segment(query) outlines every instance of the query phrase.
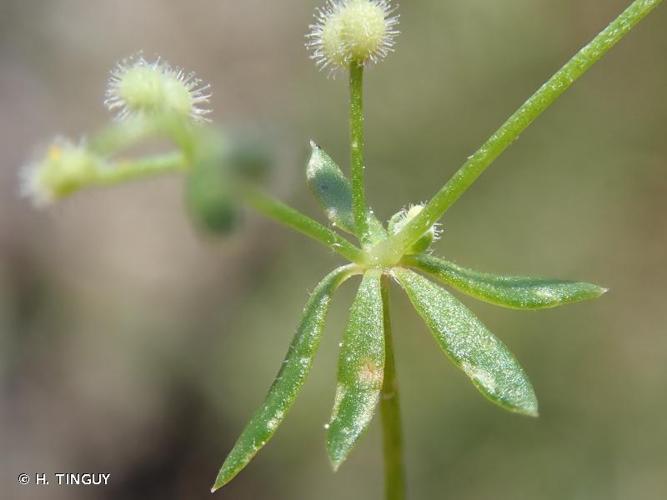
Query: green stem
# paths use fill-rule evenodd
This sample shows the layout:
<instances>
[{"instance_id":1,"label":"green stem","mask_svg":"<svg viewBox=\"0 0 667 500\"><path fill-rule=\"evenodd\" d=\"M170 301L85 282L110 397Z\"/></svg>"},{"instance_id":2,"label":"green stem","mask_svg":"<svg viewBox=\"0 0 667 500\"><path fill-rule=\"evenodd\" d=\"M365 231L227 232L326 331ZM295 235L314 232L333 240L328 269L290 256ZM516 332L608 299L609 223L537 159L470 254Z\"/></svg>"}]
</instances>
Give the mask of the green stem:
<instances>
[{"instance_id":1,"label":"green stem","mask_svg":"<svg viewBox=\"0 0 667 500\"><path fill-rule=\"evenodd\" d=\"M99 132L91 138L88 146L90 150L103 156L111 155L123 149L133 146L143 139L155 134L155 127L145 119L137 118L131 118L119 123L114 123Z\"/></svg>"},{"instance_id":2,"label":"green stem","mask_svg":"<svg viewBox=\"0 0 667 500\"><path fill-rule=\"evenodd\" d=\"M355 62L350 65L350 127L351 149L351 177L353 214L358 238L363 243L368 243L369 236L365 190L364 171L365 167L364 152L364 122L363 99L363 78L364 66Z\"/></svg>"},{"instance_id":3,"label":"green stem","mask_svg":"<svg viewBox=\"0 0 667 500\"><path fill-rule=\"evenodd\" d=\"M255 189L246 189L243 193L247 202L262 214L304 234L328 247L354 263L363 263L366 255L358 248L341 236L309 217L277 200ZM186 172L192 165L185 153L174 152L130 161L120 161L110 164L108 168L99 169L91 183L100 186L108 186L165 173L174 172Z\"/></svg>"},{"instance_id":4,"label":"green stem","mask_svg":"<svg viewBox=\"0 0 667 500\"><path fill-rule=\"evenodd\" d=\"M257 190L248 190L245 194L246 201L256 210L264 215L277 221L321 243L353 262L361 264L364 260L364 254L347 240L323 225L298 211L271 197Z\"/></svg>"},{"instance_id":5,"label":"green stem","mask_svg":"<svg viewBox=\"0 0 667 500\"><path fill-rule=\"evenodd\" d=\"M384 262L396 262L414 242L420 238L473 183L492 162L511 145L528 126L594 64L598 61L637 24L650 12L660 4L662 0L635 0L627 9L557 72L505 122L455 174L441 189L418 215L398 233L391 238L379 244L374 251L374 258Z\"/></svg>"},{"instance_id":6,"label":"green stem","mask_svg":"<svg viewBox=\"0 0 667 500\"><path fill-rule=\"evenodd\" d=\"M403 448L402 431L395 359L389 309L389 280L387 276L383 276L381 289L382 293L385 346L385 361L384 380L382 390L381 408L385 478L385 486L386 500L404 500L406 496L406 490L403 457Z\"/></svg>"},{"instance_id":7,"label":"green stem","mask_svg":"<svg viewBox=\"0 0 667 500\"><path fill-rule=\"evenodd\" d=\"M136 160L120 161L114 163L107 168L101 169L96 173L94 184L102 186L108 186L165 173L186 171L190 166L182 152L172 152L148 157Z\"/></svg>"},{"instance_id":8,"label":"green stem","mask_svg":"<svg viewBox=\"0 0 667 500\"><path fill-rule=\"evenodd\" d=\"M191 153L195 129L193 125L184 122L180 117L169 114L163 114L154 116L138 116L129 118L121 122L115 123L101 130L90 139L88 146L90 150L102 156L110 156L135 145L141 141L150 137L161 137L170 139L173 143L186 153Z\"/></svg>"}]
</instances>

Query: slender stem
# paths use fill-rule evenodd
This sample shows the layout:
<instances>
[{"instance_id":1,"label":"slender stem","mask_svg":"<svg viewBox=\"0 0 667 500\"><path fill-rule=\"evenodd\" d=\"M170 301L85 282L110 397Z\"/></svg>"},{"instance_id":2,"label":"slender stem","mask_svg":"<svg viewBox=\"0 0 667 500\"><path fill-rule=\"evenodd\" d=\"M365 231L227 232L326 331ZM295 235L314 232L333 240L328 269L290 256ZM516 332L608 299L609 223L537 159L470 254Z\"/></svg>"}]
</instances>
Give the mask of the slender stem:
<instances>
[{"instance_id":1,"label":"slender stem","mask_svg":"<svg viewBox=\"0 0 667 500\"><path fill-rule=\"evenodd\" d=\"M357 235L362 243L367 243L369 237L365 189L364 172L365 168L364 151L365 144L364 139L363 83L364 65L353 62L350 66L350 126L351 148L351 171L352 203L353 213Z\"/></svg>"},{"instance_id":2,"label":"slender stem","mask_svg":"<svg viewBox=\"0 0 667 500\"><path fill-rule=\"evenodd\" d=\"M116 122L108 126L93 136L90 140L88 146L90 150L101 155L111 155L121 150L132 146L136 144L140 141L155 133L155 127L147 120L140 118L131 118L121 122Z\"/></svg>"},{"instance_id":3,"label":"slender stem","mask_svg":"<svg viewBox=\"0 0 667 500\"><path fill-rule=\"evenodd\" d=\"M381 242L375 250L374 255L379 261L394 262L440 218L445 212L473 183L492 162L511 145L528 126L595 63L599 60L637 24L651 11L660 4L663 0L635 0L627 9L557 72L505 122L455 174L441 189L418 215L398 233L388 240Z\"/></svg>"},{"instance_id":4,"label":"slender stem","mask_svg":"<svg viewBox=\"0 0 667 500\"><path fill-rule=\"evenodd\" d=\"M396 369L395 364L394 351L389 309L389 280L387 276L383 276L381 289L382 293L385 343L385 363L384 380L382 390L381 411L383 434L383 443L385 478L385 486L386 500L404 500L406 496L406 490L404 469L402 429Z\"/></svg>"},{"instance_id":5,"label":"slender stem","mask_svg":"<svg viewBox=\"0 0 667 500\"><path fill-rule=\"evenodd\" d=\"M321 224L298 211L256 189L249 188L241 191L246 201L258 211L268 217L286 226L296 230L323 244L354 263L363 263L365 259L365 254L346 239ZM121 161L110 164L108 168L100 169L90 183L101 186L107 186L160 174L179 171L185 173L192 165L185 153L179 152L173 152L129 161Z\"/></svg>"},{"instance_id":6,"label":"slender stem","mask_svg":"<svg viewBox=\"0 0 667 500\"><path fill-rule=\"evenodd\" d=\"M97 185L107 186L165 173L185 171L190 167L184 155L180 152L169 153L152 156L136 160L119 161L97 172L94 182Z\"/></svg>"},{"instance_id":7,"label":"slender stem","mask_svg":"<svg viewBox=\"0 0 667 500\"><path fill-rule=\"evenodd\" d=\"M358 263L363 263L363 253L346 239L309 217L279 201L257 190L248 190L245 194L246 201L256 210L264 215L277 221L321 243L353 262Z\"/></svg>"},{"instance_id":8,"label":"slender stem","mask_svg":"<svg viewBox=\"0 0 667 500\"><path fill-rule=\"evenodd\" d=\"M109 156L131 147L150 137L161 137L169 139L185 153L192 152L194 134L197 128L189 123L184 123L180 117L169 114L161 114L154 116L136 116L128 118L120 122L116 122L106 127L91 137L87 145L90 150L102 156Z\"/></svg>"}]
</instances>

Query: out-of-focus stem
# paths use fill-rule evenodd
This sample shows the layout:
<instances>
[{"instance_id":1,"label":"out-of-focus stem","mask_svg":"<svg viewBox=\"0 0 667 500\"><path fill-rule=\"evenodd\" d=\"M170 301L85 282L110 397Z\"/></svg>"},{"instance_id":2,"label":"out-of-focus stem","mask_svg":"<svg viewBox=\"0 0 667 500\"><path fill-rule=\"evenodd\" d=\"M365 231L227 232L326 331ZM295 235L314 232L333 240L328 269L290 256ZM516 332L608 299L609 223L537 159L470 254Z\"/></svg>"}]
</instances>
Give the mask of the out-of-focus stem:
<instances>
[{"instance_id":1,"label":"out-of-focus stem","mask_svg":"<svg viewBox=\"0 0 667 500\"><path fill-rule=\"evenodd\" d=\"M111 164L106 168L100 168L95 177L95 184L106 186L113 185L166 173L185 171L190 167L184 155L179 152L173 152L143 158L135 160L119 161Z\"/></svg>"}]
</instances>

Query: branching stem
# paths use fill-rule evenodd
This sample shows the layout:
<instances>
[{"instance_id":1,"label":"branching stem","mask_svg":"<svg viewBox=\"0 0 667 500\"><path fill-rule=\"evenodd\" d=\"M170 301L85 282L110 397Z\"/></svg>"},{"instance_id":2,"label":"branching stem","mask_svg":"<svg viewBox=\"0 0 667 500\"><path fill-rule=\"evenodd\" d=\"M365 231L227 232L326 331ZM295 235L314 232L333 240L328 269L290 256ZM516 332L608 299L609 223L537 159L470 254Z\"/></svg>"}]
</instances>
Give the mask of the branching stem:
<instances>
[{"instance_id":1,"label":"branching stem","mask_svg":"<svg viewBox=\"0 0 667 500\"><path fill-rule=\"evenodd\" d=\"M365 254L346 239L330 229L293 208L255 188L249 188L241 191L242 197L256 210L266 216L319 242L355 264L365 262ZM186 172L193 166L187 151L182 152L173 152L131 160L122 160L109 163L108 168L102 169L95 175L94 184L101 186L109 186L133 180L174 172ZM125 135L119 127L111 127L98 136L94 141L97 152L109 154L125 147L143 134L143 126L138 126L136 130L132 129ZM184 142L190 138L184 135Z\"/></svg>"}]
</instances>

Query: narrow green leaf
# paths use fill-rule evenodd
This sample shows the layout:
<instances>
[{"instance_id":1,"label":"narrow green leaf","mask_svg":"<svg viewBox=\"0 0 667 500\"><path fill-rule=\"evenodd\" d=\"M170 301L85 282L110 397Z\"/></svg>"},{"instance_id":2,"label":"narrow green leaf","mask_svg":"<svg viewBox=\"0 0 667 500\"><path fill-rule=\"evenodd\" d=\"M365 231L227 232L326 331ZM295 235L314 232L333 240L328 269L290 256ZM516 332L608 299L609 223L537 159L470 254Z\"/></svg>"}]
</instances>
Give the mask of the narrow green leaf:
<instances>
[{"instance_id":1,"label":"narrow green leaf","mask_svg":"<svg viewBox=\"0 0 667 500\"><path fill-rule=\"evenodd\" d=\"M514 276L500 276L467 269L450 262L427 255L406 257L405 263L435 276L444 282L473 297L501 306L518 309L543 309L597 298L606 293L607 289L588 283L545 278Z\"/></svg>"},{"instance_id":2,"label":"narrow green leaf","mask_svg":"<svg viewBox=\"0 0 667 500\"><path fill-rule=\"evenodd\" d=\"M328 425L327 442L327 450L334 469L340 466L372 419L378 403L383 381L385 353L383 323L383 312L381 292L381 272L376 270L367 271L351 308L350 315L345 331L339 357L338 380L332 416Z\"/></svg>"},{"instance_id":3,"label":"narrow green leaf","mask_svg":"<svg viewBox=\"0 0 667 500\"><path fill-rule=\"evenodd\" d=\"M225 485L243 469L272 436L292 405L308 374L319 345L329 304L333 293L341 283L354 273L354 266L344 266L335 270L323 279L314 290L305 307L302 318L281 368L263 403L247 425L223 464L212 489L214 491Z\"/></svg>"},{"instance_id":4,"label":"narrow green leaf","mask_svg":"<svg viewBox=\"0 0 667 500\"><path fill-rule=\"evenodd\" d=\"M351 234L356 234L352 205L352 193L350 181L346 177L338 166L328 154L314 142L311 141L312 152L307 167L307 177L308 185L333 225ZM369 213L368 222L373 242L386 238L387 234L383 226L373 215Z\"/></svg>"},{"instance_id":5,"label":"narrow green leaf","mask_svg":"<svg viewBox=\"0 0 667 500\"><path fill-rule=\"evenodd\" d=\"M420 275L410 270L397 268L392 272L406 292L416 310L427 324L442 349L454 363L464 371L481 393L493 402L508 410L530 416L538 416L538 403L533 389L525 373L507 347L486 328L473 313L448 292Z\"/></svg>"}]
</instances>

